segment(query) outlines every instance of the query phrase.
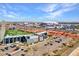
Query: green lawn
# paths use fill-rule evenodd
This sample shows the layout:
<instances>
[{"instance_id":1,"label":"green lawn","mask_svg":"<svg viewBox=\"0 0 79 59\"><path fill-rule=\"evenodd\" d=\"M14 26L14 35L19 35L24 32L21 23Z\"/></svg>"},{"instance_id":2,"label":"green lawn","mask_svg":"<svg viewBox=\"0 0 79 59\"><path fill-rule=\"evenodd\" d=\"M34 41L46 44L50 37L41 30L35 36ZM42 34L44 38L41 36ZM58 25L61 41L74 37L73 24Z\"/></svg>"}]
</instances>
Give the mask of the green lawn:
<instances>
[{"instance_id":1,"label":"green lawn","mask_svg":"<svg viewBox=\"0 0 79 59\"><path fill-rule=\"evenodd\" d=\"M79 25L78 25L74 27L77 29L79 29Z\"/></svg>"},{"instance_id":2,"label":"green lawn","mask_svg":"<svg viewBox=\"0 0 79 59\"><path fill-rule=\"evenodd\" d=\"M20 30L6 30L5 36L8 35L13 35L11 36L16 35L22 35L33 34L30 32L24 32Z\"/></svg>"}]
</instances>

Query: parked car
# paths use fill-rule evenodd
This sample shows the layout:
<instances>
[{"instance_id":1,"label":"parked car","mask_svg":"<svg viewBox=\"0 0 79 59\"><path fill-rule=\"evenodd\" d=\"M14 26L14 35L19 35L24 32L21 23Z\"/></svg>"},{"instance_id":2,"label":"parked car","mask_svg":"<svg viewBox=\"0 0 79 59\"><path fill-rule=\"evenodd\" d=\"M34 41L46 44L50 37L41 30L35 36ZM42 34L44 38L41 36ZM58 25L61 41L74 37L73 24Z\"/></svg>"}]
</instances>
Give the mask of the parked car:
<instances>
[{"instance_id":1,"label":"parked car","mask_svg":"<svg viewBox=\"0 0 79 59\"><path fill-rule=\"evenodd\" d=\"M25 54L21 54L21 56L25 56Z\"/></svg>"},{"instance_id":2,"label":"parked car","mask_svg":"<svg viewBox=\"0 0 79 59\"><path fill-rule=\"evenodd\" d=\"M53 45L51 42L50 45Z\"/></svg>"},{"instance_id":3,"label":"parked car","mask_svg":"<svg viewBox=\"0 0 79 59\"><path fill-rule=\"evenodd\" d=\"M60 41L56 41L54 42L60 43Z\"/></svg>"},{"instance_id":4,"label":"parked car","mask_svg":"<svg viewBox=\"0 0 79 59\"><path fill-rule=\"evenodd\" d=\"M11 54L7 53L6 54L6 55L11 56Z\"/></svg>"},{"instance_id":5,"label":"parked car","mask_svg":"<svg viewBox=\"0 0 79 59\"><path fill-rule=\"evenodd\" d=\"M8 50L8 47L3 48L7 50Z\"/></svg>"},{"instance_id":6,"label":"parked car","mask_svg":"<svg viewBox=\"0 0 79 59\"><path fill-rule=\"evenodd\" d=\"M13 48L17 46L16 45L12 45L9 47Z\"/></svg>"},{"instance_id":7,"label":"parked car","mask_svg":"<svg viewBox=\"0 0 79 59\"><path fill-rule=\"evenodd\" d=\"M0 49L2 51L6 51L4 49Z\"/></svg>"},{"instance_id":8,"label":"parked car","mask_svg":"<svg viewBox=\"0 0 79 59\"><path fill-rule=\"evenodd\" d=\"M24 49L21 49L22 52Z\"/></svg>"},{"instance_id":9,"label":"parked car","mask_svg":"<svg viewBox=\"0 0 79 59\"><path fill-rule=\"evenodd\" d=\"M28 52L27 48L25 51L24 49L24 52Z\"/></svg>"},{"instance_id":10,"label":"parked car","mask_svg":"<svg viewBox=\"0 0 79 59\"><path fill-rule=\"evenodd\" d=\"M61 43L65 46L66 46L66 43Z\"/></svg>"},{"instance_id":11,"label":"parked car","mask_svg":"<svg viewBox=\"0 0 79 59\"><path fill-rule=\"evenodd\" d=\"M58 39L61 41L62 41L62 39Z\"/></svg>"},{"instance_id":12,"label":"parked car","mask_svg":"<svg viewBox=\"0 0 79 59\"><path fill-rule=\"evenodd\" d=\"M21 48L17 47L12 51L16 51L20 49Z\"/></svg>"}]
</instances>

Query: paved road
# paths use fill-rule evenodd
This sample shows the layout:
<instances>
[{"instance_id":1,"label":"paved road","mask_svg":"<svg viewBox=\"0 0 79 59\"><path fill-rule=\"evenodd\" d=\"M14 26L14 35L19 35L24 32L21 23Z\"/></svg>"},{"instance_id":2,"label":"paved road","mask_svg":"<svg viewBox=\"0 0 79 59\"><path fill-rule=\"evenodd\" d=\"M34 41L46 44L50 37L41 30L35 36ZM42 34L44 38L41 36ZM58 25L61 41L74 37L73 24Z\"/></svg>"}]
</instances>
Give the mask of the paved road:
<instances>
[{"instance_id":1,"label":"paved road","mask_svg":"<svg viewBox=\"0 0 79 59\"><path fill-rule=\"evenodd\" d=\"M76 44L76 46L75 44L73 48L70 48L61 55L63 56L69 56L78 46L79 48L79 43Z\"/></svg>"},{"instance_id":2,"label":"paved road","mask_svg":"<svg viewBox=\"0 0 79 59\"><path fill-rule=\"evenodd\" d=\"M75 49L69 56L79 56L79 47Z\"/></svg>"}]
</instances>

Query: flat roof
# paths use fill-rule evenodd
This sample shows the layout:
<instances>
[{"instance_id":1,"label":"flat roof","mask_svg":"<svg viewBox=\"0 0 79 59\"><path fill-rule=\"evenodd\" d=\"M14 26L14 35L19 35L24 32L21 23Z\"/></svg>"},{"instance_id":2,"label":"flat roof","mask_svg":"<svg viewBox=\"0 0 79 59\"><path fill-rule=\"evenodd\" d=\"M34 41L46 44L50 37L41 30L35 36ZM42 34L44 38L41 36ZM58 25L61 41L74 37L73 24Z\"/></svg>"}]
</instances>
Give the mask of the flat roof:
<instances>
[{"instance_id":1,"label":"flat roof","mask_svg":"<svg viewBox=\"0 0 79 59\"><path fill-rule=\"evenodd\" d=\"M43 33L48 33L46 31L42 31L44 32L35 33L39 35Z\"/></svg>"},{"instance_id":2,"label":"flat roof","mask_svg":"<svg viewBox=\"0 0 79 59\"><path fill-rule=\"evenodd\" d=\"M5 38L9 38L16 37L27 36L35 36L31 34L32 35L21 35L9 36L5 36Z\"/></svg>"}]
</instances>

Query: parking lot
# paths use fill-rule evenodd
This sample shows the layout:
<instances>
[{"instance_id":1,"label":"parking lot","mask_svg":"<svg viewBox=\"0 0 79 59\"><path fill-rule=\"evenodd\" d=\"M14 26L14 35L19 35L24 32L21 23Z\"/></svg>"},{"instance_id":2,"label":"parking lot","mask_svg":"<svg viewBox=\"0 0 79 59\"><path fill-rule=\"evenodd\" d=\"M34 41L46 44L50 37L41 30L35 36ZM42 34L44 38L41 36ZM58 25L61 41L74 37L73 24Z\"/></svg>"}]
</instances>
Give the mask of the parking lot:
<instances>
[{"instance_id":1,"label":"parking lot","mask_svg":"<svg viewBox=\"0 0 79 59\"><path fill-rule=\"evenodd\" d=\"M50 38L49 38L46 40L45 41L36 43L28 46L24 45L21 46L18 42L18 44L13 44L6 46L0 46L0 55L3 56L42 56L43 54L50 53L52 51L56 51L54 50L60 49L60 48L62 45L62 43L66 43L70 41L71 39L63 37L58 37L54 38L52 37ZM22 44L23 44L23 43L22 42ZM61 47L61 49L62 49L62 48Z\"/></svg>"}]
</instances>

